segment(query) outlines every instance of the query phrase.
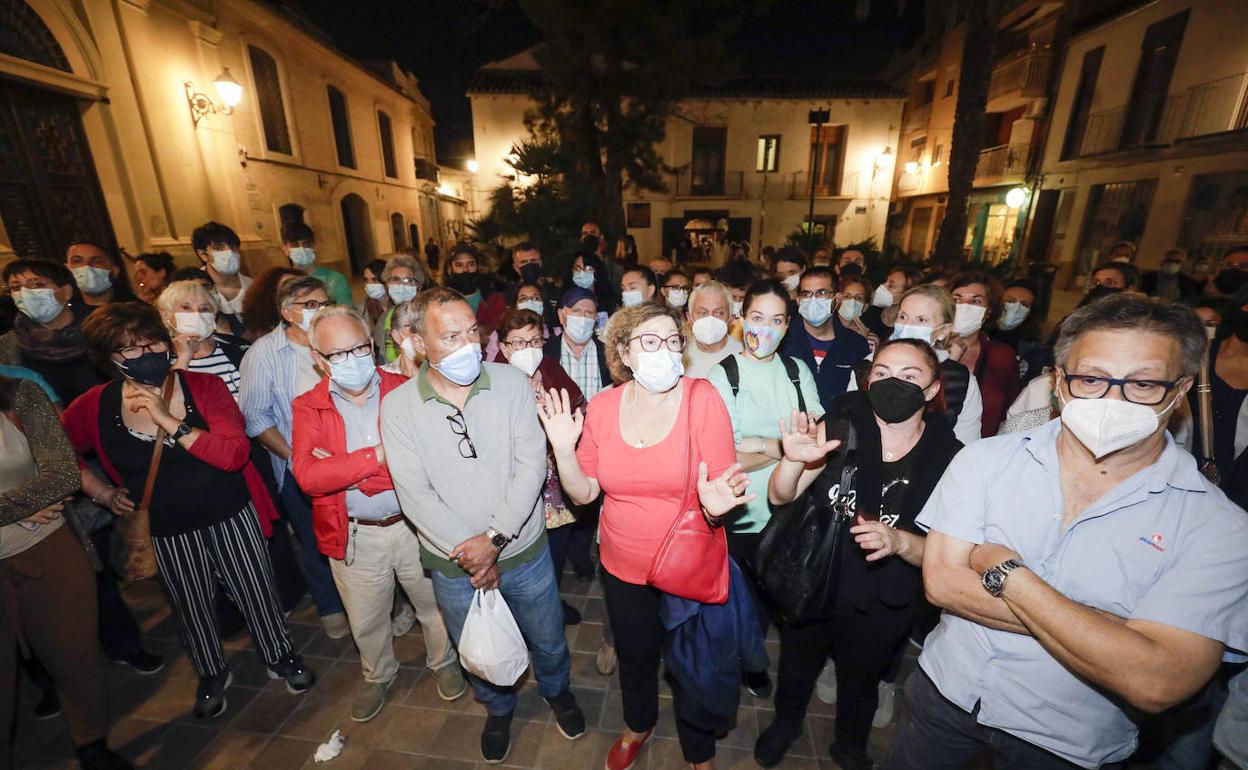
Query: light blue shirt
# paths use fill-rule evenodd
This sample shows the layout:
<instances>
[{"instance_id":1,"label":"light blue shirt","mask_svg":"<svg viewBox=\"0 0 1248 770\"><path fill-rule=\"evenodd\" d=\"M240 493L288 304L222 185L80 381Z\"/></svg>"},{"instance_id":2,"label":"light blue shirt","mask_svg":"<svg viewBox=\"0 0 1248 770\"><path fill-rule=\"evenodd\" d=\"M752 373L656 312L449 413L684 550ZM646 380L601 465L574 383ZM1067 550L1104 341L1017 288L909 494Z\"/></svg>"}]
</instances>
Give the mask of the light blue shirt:
<instances>
[{"instance_id":1,"label":"light blue shirt","mask_svg":"<svg viewBox=\"0 0 1248 770\"><path fill-rule=\"evenodd\" d=\"M253 438L269 428L276 428L289 445L292 439L292 403L296 395L296 375L299 365L299 352L286 335L284 324L280 324L274 330L259 339L247 350L240 364L239 406L245 418L247 434ZM289 462L271 454L274 472L279 489L284 481Z\"/></svg>"},{"instance_id":2,"label":"light blue shirt","mask_svg":"<svg viewBox=\"0 0 1248 770\"><path fill-rule=\"evenodd\" d=\"M343 420L347 453L376 446L381 443L379 412L381 400L379 376L374 375L363 405L358 405L331 380L329 390L332 402ZM345 491L348 516L366 520L380 520L401 511L396 492L392 489L373 495L366 494L354 486Z\"/></svg>"},{"instance_id":3,"label":"light blue shirt","mask_svg":"<svg viewBox=\"0 0 1248 770\"><path fill-rule=\"evenodd\" d=\"M51 401L55 403L60 401L59 396L46 380L37 372L29 368L12 365L0 365L0 375L12 379L24 379L32 381L41 388Z\"/></svg>"},{"instance_id":4,"label":"light blue shirt","mask_svg":"<svg viewBox=\"0 0 1248 770\"><path fill-rule=\"evenodd\" d=\"M1166 446L1156 463L1120 483L1083 511L1063 533L1063 499L1056 443L1062 424L1056 419L1032 431L984 439L967 446L954 458L917 520L920 526L969 543L996 542L1015 550L1029 569L1070 600L1126 618L1157 622L1219 640L1231 650L1248 651L1248 516L1198 472L1194 459L1166 434ZM1002 730L1085 768L1124 760L1137 746L1137 727L1118 702L1071 673L1029 636L994 630L946 612L926 642L919 663L945 697L969 713L979 702L978 723Z\"/></svg>"}]
</instances>

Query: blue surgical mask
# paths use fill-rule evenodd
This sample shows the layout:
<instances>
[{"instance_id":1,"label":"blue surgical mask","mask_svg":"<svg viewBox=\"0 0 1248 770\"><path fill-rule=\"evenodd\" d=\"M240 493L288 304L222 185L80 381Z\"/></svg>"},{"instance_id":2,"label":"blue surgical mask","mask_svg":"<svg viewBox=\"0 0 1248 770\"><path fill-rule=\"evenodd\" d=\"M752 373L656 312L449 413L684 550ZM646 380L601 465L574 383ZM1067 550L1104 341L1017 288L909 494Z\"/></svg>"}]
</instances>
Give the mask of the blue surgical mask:
<instances>
[{"instance_id":1,"label":"blue surgical mask","mask_svg":"<svg viewBox=\"0 0 1248 770\"><path fill-rule=\"evenodd\" d=\"M572 280L575 285L583 289L589 290L593 288L595 281L595 272L586 270L584 271L574 271L572 274Z\"/></svg>"},{"instance_id":2,"label":"blue surgical mask","mask_svg":"<svg viewBox=\"0 0 1248 770\"><path fill-rule=\"evenodd\" d=\"M1006 331L1014 329L1023 323L1030 313L1030 308L1017 301L1009 301L1004 304L1002 317L998 323L999 328Z\"/></svg>"},{"instance_id":3,"label":"blue surgical mask","mask_svg":"<svg viewBox=\"0 0 1248 770\"><path fill-rule=\"evenodd\" d=\"M831 297L825 298L813 297L799 301L799 313L805 321L816 327L822 326L832 315L832 301Z\"/></svg>"},{"instance_id":4,"label":"blue surgical mask","mask_svg":"<svg viewBox=\"0 0 1248 770\"><path fill-rule=\"evenodd\" d=\"M370 299L377 301L382 300L387 294L387 288L383 283L367 282L364 286L366 296Z\"/></svg>"},{"instance_id":5,"label":"blue surgical mask","mask_svg":"<svg viewBox=\"0 0 1248 770\"><path fill-rule=\"evenodd\" d=\"M565 325L565 332L571 340L579 344L583 344L589 340L593 334L595 326L595 321L594 319L576 315L568 315Z\"/></svg>"},{"instance_id":6,"label":"blue surgical mask","mask_svg":"<svg viewBox=\"0 0 1248 770\"><path fill-rule=\"evenodd\" d=\"M107 269L90 266L75 267L71 271L80 290L84 293L90 295L104 294L112 285L112 277Z\"/></svg>"},{"instance_id":7,"label":"blue surgical mask","mask_svg":"<svg viewBox=\"0 0 1248 770\"><path fill-rule=\"evenodd\" d=\"M55 298L55 290L50 288L22 288L19 292L15 293L13 298L17 309L37 323L46 324L58 316L66 306Z\"/></svg>"},{"instance_id":8,"label":"blue surgical mask","mask_svg":"<svg viewBox=\"0 0 1248 770\"><path fill-rule=\"evenodd\" d=\"M239 272L241 264L241 257L237 251L231 249L226 250L210 252L213 268L218 272L224 275L232 275Z\"/></svg>"},{"instance_id":9,"label":"blue surgical mask","mask_svg":"<svg viewBox=\"0 0 1248 770\"><path fill-rule=\"evenodd\" d=\"M470 385L478 379L481 371L481 349L478 343L470 343L459 348L432 366L448 379L458 385L463 386Z\"/></svg>"},{"instance_id":10,"label":"blue surgical mask","mask_svg":"<svg viewBox=\"0 0 1248 770\"><path fill-rule=\"evenodd\" d=\"M331 379L339 386L350 391L360 391L372 381L376 371L372 358L368 356L358 357L348 353L346 360L340 363L330 363L331 373Z\"/></svg>"},{"instance_id":11,"label":"blue surgical mask","mask_svg":"<svg viewBox=\"0 0 1248 770\"><path fill-rule=\"evenodd\" d=\"M638 290L624 290L621 295L621 299L623 307L632 307L641 304L644 300L642 292Z\"/></svg>"},{"instance_id":12,"label":"blue surgical mask","mask_svg":"<svg viewBox=\"0 0 1248 770\"><path fill-rule=\"evenodd\" d=\"M529 310L539 315L539 316L543 314L544 307L541 300L533 299L528 300L524 300L517 303L517 309Z\"/></svg>"},{"instance_id":13,"label":"blue surgical mask","mask_svg":"<svg viewBox=\"0 0 1248 770\"><path fill-rule=\"evenodd\" d=\"M930 345L932 344L932 335L934 331L934 327L920 326L900 323L895 326L892 334L889 340L910 339L920 340Z\"/></svg>"},{"instance_id":14,"label":"blue surgical mask","mask_svg":"<svg viewBox=\"0 0 1248 770\"><path fill-rule=\"evenodd\" d=\"M292 262L295 266L302 267L308 267L315 263L316 259L316 254L314 249L310 247L292 247L289 251L289 255Z\"/></svg>"},{"instance_id":15,"label":"blue surgical mask","mask_svg":"<svg viewBox=\"0 0 1248 770\"><path fill-rule=\"evenodd\" d=\"M396 304L401 304L414 298L418 292L417 286L401 284L389 284L387 291L392 301Z\"/></svg>"}]
</instances>

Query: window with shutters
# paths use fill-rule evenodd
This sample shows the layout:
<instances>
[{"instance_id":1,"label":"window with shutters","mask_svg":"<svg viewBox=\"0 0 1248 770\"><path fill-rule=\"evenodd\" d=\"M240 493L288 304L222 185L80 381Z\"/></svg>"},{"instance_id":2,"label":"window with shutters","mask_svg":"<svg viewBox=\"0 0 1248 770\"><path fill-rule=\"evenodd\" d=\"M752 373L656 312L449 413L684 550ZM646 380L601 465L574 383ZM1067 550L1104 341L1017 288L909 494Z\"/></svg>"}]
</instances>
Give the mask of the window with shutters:
<instances>
[{"instance_id":1,"label":"window with shutters","mask_svg":"<svg viewBox=\"0 0 1248 770\"><path fill-rule=\"evenodd\" d=\"M384 171L386 177L397 178L397 168L391 119L386 113L378 111L377 116Z\"/></svg>"},{"instance_id":2,"label":"window with shutters","mask_svg":"<svg viewBox=\"0 0 1248 770\"><path fill-rule=\"evenodd\" d=\"M339 166L354 169L356 165L350 131L349 118L346 97L342 92L333 86L328 86L327 91L331 122Z\"/></svg>"},{"instance_id":3,"label":"window with shutters","mask_svg":"<svg viewBox=\"0 0 1248 770\"><path fill-rule=\"evenodd\" d=\"M267 52L255 46L248 45L248 51L266 146L269 151L291 155L292 148L277 63Z\"/></svg>"}]
</instances>

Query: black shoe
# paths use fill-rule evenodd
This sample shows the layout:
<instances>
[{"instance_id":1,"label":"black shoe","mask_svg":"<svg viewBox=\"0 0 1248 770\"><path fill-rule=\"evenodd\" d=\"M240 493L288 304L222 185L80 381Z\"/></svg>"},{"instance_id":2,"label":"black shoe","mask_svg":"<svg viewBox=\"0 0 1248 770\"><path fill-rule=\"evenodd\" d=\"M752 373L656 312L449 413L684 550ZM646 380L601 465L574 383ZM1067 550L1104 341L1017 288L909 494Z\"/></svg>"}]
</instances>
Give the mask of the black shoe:
<instances>
[{"instance_id":1,"label":"black shoe","mask_svg":"<svg viewBox=\"0 0 1248 770\"><path fill-rule=\"evenodd\" d=\"M288 691L293 694L303 693L314 685L317 679L315 672L305 666L302 657L291 653L266 669L270 679L285 679Z\"/></svg>"},{"instance_id":2,"label":"black shoe","mask_svg":"<svg viewBox=\"0 0 1248 770\"><path fill-rule=\"evenodd\" d=\"M507 758L510 748L510 728L513 716L511 713L504 716L488 715L480 740L481 752L484 761L488 764L499 764Z\"/></svg>"},{"instance_id":3,"label":"black shoe","mask_svg":"<svg viewBox=\"0 0 1248 770\"><path fill-rule=\"evenodd\" d=\"M574 565L574 570L576 578L579 583L586 584L592 583L594 576L594 568L592 562L581 565Z\"/></svg>"},{"instance_id":4,"label":"black shoe","mask_svg":"<svg viewBox=\"0 0 1248 770\"><path fill-rule=\"evenodd\" d=\"M58 696L55 687L50 686L43 691L40 698L36 704L33 711L34 716L40 720L44 720L56 717L61 713L61 709Z\"/></svg>"},{"instance_id":5,"label":"black shoe","mask_svg":"<svg viewBox=\"0 0 1248 770\"><path fill-rule=\"evenodd\" d=\"M129 666L134 669L136 673L143 675L150 675L160 671L165 667L165 662L161 656L140 649L137 653L122 659L116 661Z\"/></svg>"},{"instance_id":6,"label":"black shoe","mask_svg":"<svg viewBox=\"0 0 1248 770\"><path fill-rule=\"evenodd\" d=\"M856 752L846 748L838 743L833 743L829 748L829 756L844 770L874 770L874 764L865 752L865 748Z\"/></svg>"},{"instance_id":7,"label":"black shoe","mask_svg":"<svg viewBox=\"0 0 1248 770\"><path fill-rule=\"evenodd\" d=\"M802 734L802 726L776 717L768 728L757 739L754 749L754 758L757 764L764 768L774 768L782 762L788 750L792 745Z\"/></svg>"},{"instance_id":8,"label":"black shoe","mask_svg":"<svg viewBox=\"0 0 1248 770\"><path fill-rule=\"evenodd\" d=\"M133 770L133 765L119 755L107 748L105 739L101 739L86 745L76 748L76 753L80 764L83 770Z\"/></svg>"},{"instance_id":9,"label":"black shoe","mask_svg":"<svg viewBox=\"0 0 1248 770\"><path fill-rule=\"evenodd\" d=\"M582 615L578 610L567 603L563 601L564 621L564 626L571 626L579 625L582 621Z\"/></svg>"},{"instance_id":10,"label":"black shoe","mask_svg":"<svg viewBox=\"0 0 1248 770\"><path fill-rule=\"evenodd\" d=\"M227 707L225 692L232 682L232 674L228 669L216 675L200 677L194 709L194 716L199 719L211 719L223 714Z\"/></svg>"},{"instance_id":11,"label":"black shoe","mask_svg":"<svg viewBox=\"0 0 1248 770\"><path fill-rule=\"evenodd\" d=\"M561 694L545 700L555 714L557 726L561 734L568 740L575 740L581 737L586 731L586 721L582 710L570 690L565 690Z\"/></svg>"},{"instance_id":12,"label":"black shoe","mask_svg":"<svg viewBox=\"0 0 1248 770\"><path fill-rule=\"evenodd\" d=\"M768 673L766 670L758 672L745 672L743 676L743 681L748 692L753 696L757 698L766 698L770 696L772 692L772 683Z\"/></svg>"}]
</instances>

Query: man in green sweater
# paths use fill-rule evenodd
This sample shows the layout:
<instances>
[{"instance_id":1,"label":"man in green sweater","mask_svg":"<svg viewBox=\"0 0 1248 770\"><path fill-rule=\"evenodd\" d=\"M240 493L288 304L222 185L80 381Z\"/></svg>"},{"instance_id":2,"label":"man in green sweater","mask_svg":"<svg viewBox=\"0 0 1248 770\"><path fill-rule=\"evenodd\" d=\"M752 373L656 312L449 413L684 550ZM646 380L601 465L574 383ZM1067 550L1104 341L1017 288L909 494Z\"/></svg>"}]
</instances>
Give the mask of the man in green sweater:
<instances>
[{"instance_id":1,"label":"man in green sweater","mask_svg":"<svg viewBox=\"0 0 1248 770\"><path fill-rule=\"evenodd\" d=\"M538 420L529 378L509 364L483 363L476 314L460 293L437 287L417 295L412 304L408 331L423 362L416 376L390 393L381 406L382 440L402 512L417 530L422 563L431 572L435 596L449 631L457 646L476 590L500 590L530 648L533 670L541 693L554 712L558 728L570 741L585 733L585 718L570 689L570 655L564 634L563 608L546 539L542 492L547 470L546 438ZM481 738L481 754L487 763L503 762L510 748L510 727L517 699L515 687L496 685L469 674L477 699L489 712Z\"/></svg>"},{"instance_id":2,"label":"man in green sweater","mask_svg":"<svg viewBox=\"0 0 1248 770\"><path fill-rule=\"evenodd\" d=\"M342 273L316 264L317 260L313 230L306 224L300 221L292 221L284 224L281 232L282 248L293 268L320 280L326 285L331 301L335 304L352 305L352 292L347 279Z\"/></svg>"}]
</instances>

